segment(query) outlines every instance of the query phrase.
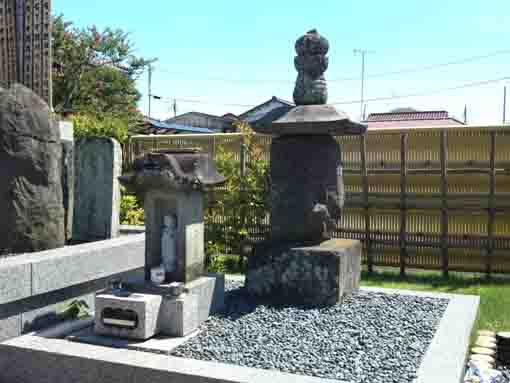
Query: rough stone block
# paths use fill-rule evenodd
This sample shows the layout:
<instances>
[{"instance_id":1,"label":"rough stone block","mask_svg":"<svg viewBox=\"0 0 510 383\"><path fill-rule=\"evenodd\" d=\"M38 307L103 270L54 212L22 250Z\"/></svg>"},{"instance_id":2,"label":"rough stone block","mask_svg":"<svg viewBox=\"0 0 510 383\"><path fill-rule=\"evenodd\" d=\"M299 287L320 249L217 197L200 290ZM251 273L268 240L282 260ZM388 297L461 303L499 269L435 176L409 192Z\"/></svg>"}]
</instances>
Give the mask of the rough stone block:
<instances>
[{"instance_id":1,"label":"rough stone block","mask_svg":"<svg viewBox=\"0 0 510 383\"><path fill-rule=\"evenodd\" d=\"M119 143L113 139L107 138L90 138L77 141L75 148L75 199L73 223L73 240L86 242L117 237L119 233L120 193L120 184L118 179L122 172L122 151Z\"/></svg>"},{"instance_id":2,"label":"rough stone block","mask_svg":"<svg viewBox=\"0 0 510 383\"><path fill-rule=\"evenodd\" d=\"M32 252L60 247L65 244L64 217L61 177L61 164L62 150L58 126L52 117L51 110L43 100L29 89L16 83L8 90L0 89L0 240L0 254Z\"/></svg>"},{"instance_id":3,"label":"rough stone block","mask_svg":"<svg viewBox=\"0 0 510 383\"><path fill-rule=\"evenodd\" d=\"M126 338L145 340L155 335L158 331L158 318L163 298L159 295L154 295L134 293L127 296L122 296L110 294L98 294L95 299L95 320L94 329L95 333L105 335Z\"/></svg>"},{"instance_id":4,"label":"rough stone block","mask_svg":"<svg viewBox=\"0 0 510 383\"><path fill-rule=\"evenodd\" d=\"M277 244L265 243L258 246L253 256L249 258L248 271L246 277L246 285L248 292L256 296L262 296L285 300L287 302L322 305L340 303L344 297L348 297L359 286L361 266L361 242L353 240L336 239L323 242L317 246L301 247L295 247L291 244Z\"/></svg>"}]
</instances>

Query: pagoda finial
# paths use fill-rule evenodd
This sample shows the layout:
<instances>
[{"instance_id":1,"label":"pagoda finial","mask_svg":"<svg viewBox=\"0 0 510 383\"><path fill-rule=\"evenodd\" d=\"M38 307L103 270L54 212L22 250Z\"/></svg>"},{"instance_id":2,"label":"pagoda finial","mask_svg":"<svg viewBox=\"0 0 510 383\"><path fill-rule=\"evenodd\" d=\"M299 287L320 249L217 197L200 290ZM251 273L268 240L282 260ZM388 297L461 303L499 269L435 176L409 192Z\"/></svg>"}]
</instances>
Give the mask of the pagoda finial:
<instances>
[{"instance_id":1,"label":"pagoda finial","mask_svg":"<svg viewBox=\"0 0 510 383\"><path fill-rule=\"evenodd\" d=\"M312 29L296 41L295 47L297 54L294 61L298 75L293 96L296 105L318 105L327 103L327 86L324 74L328 67L328 58L326 55L329 49L329 44L327 40L318 33L316 29Z\"/></svg>"}]
</instances>

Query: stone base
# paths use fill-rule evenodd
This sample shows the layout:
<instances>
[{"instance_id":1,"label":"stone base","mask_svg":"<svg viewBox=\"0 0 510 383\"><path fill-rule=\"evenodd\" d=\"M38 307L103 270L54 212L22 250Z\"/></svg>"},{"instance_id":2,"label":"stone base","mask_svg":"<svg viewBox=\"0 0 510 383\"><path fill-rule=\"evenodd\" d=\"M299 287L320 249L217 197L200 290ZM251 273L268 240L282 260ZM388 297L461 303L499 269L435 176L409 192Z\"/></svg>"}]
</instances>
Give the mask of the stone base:
<instances>
[{"instance_id":1,"label":"stone base","mask_svg":"<svg viewBox=\"0 0 510 383\"><path fill-rule=\"evenodd\" d=\"M339 303L346 297L350 296L354 290L359 287L361 267L361 243L355 240L333 239L321 243L316 246L298 247L294 244L277 244L268 242L257 245L254 254L249 259L245 285L248 292L255 296L273 298L299 304L328 305Z\"/></svg>"},{"instance_id":2,"label":"stone base","mask_svg":"<svg viewBox=\"0 0 510 383\"><path fill-rule=\"evenodd\" d=\"M132 282L126 284L126 289L132 293L127 297L120 297L105 293L96 296L96 306L95 329L96 334L132 339L147 339L159 333L169 336L180 337L185 336L196 330L211 315L222 309L224 305L224 276L220 274L212 274L199 278L184 285L184 293L176 297L170 294L171 288L169 284L156 285L146 282ZM116 326L105 326L101 315L105 307L129 310L136 312L140 328L132 329L127 329ZM158 301L158 305L148 304L154 300ZM140 303L142 300L145 304Z\"/></svg>"}]
</instances>

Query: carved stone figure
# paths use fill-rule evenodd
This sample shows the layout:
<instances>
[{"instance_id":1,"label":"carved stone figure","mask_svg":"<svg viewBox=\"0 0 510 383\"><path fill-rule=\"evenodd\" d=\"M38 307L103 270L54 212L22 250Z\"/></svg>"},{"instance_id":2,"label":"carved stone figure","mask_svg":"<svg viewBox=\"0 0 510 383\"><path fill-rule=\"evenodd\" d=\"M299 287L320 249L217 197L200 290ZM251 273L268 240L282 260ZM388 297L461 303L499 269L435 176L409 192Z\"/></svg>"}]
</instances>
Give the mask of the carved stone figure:
<instances>
[{"instance_id":1,"label":"carved stone figure","mask_svg":"<svg viewBox=\"0 0 510 383\"><path fill-rule=\"evenodd\" d=\"M298 73L293 96L296 105L315 105L327 103L327 86L326 81L323 75L328 67L328 59L326 55L329 49L329 42L317 32L314 28L296 41L295 47L297 54L294 61L295 67Z\"/></svg>"},{"instance_id":2,"label":"carved stone figure","mask_svg":"<svg viewBox=\"0 0 510 383\"><path fill-rule=\"evenodd\" d=\"M166 272L175 272L177 268L177 248L176 244L177 220L175 215L172 214L168 216L164 216L164 222L161 233L161 243L162 259L164 267Z\"/></svg>"}]
</instances>

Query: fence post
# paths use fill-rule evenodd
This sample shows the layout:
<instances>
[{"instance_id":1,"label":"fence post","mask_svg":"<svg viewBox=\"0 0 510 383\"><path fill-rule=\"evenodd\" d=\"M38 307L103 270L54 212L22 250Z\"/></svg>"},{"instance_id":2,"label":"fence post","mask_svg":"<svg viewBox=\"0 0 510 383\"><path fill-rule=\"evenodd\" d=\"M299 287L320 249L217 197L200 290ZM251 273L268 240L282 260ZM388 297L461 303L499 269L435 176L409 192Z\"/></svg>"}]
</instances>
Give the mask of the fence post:
<instances>
[{"instance_id":1,"label":"fence post","mask_svg":"<svg viewBox=\"0 0 510 383\"><path fill-rule=\"evenodd\" d=\"M368 182L368 175L366 159L366 135L362 135L360 142L361 168L362 175L363 201L364 212L365 228L365 252L367 260L368 273L371 274L373 273L373 258L371 246L371 234L370 232L371 228L370 221L369 200L368 195L369 191Z\"/></svg>"},{"instance_id":2,"label":"fence post","mask_svg":"<svg viewBox=\"0 0 510 383\"><path fill-rule=\"evenodd\" d=\"M243 133L240 139L240 168L241 186L240 190L241 196L241 206L239 207L240 221L242 227L246 227L247 214L245 201L246 195L246 190L244 180L246 173L246 160L247 162L246 153L245 137ZM242 265L244 252L242 250L243 240L240 244L239 253L239 264Z\"/></svg>"},{"instance_id":3,"label":"fence post","mask_svg":"<svg viewBox=\"0 0 510 383\"><path fill-rule=\"evenodd\" d=\"M496 214L495 209L495 200L496 178L495 159L496 161L496 132L491 130L490 135L490 181L488 201L488 229L487 248L486 271L486 275L488 279L491 275L492 267L492 257L494 253L494 230Z\"/></svg>"},{"instance_id":4,"label":"fence post","mask_svg":"<svg viewBox=\"0 0 510 383\"><path fill-rule=\"evenodd\" d=\"M401 133L400 142L400 168L400 227L399 241L400 253L400 275L404 277L405 273L407 252L407 160L406 156L407 152L407 133Z\"/></svg>"},{"instance_id":5,"label":"fence post","mask_svg":"<svg viewBox=\"0 0 510 383\"><path fill-rule=\"evenodd\" d=\"M446 279L448 276L449 261L448 256L448 203L447 199L448 195L448 182L447 178L448 172L447 168L448 160L448 141L447 132L444 128L441 132L440 152L441 172L441 195L442 199L441 216L441 249L442 269L443 275Z\"/></svg>"}]
</instances>

